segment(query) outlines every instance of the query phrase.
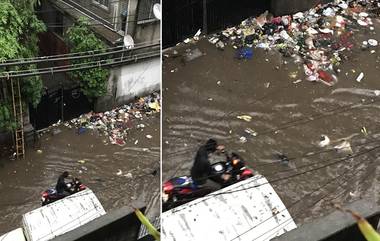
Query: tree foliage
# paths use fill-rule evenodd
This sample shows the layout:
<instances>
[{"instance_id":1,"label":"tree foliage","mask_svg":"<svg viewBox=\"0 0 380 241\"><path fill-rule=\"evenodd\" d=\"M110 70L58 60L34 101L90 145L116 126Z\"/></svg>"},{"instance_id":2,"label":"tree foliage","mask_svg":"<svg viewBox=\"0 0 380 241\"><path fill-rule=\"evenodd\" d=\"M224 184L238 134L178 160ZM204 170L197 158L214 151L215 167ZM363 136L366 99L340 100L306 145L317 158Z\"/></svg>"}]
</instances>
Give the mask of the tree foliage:
<instances>
[{"instance_id":1,"label":"tree foliage","mask_svg":"<svg viewBox=\"0 0 380 241\"><path fill-rule=\"evenodd\" d=\"M0 61L5 61L11 59L18 59L34 57L38 55L38 33L46 31L46 27L43 22L38 19L34 12L34 8L38 2L37 0L1 0L0 7ZM24 102L37 106L41 98L42 88L42 79L39 76L22 79L21 83L22 98ZM3 124L0 125L0 129L9 129L14 127L11 121L4 121L7 120L12 120L12 116L7 115L9 111L10 96L6 99L0 101L0 120L4 120ZM5 71L25 69L35 69L37 65L31 65L23 67L17 66L8 69L2 68L1 72ZM10 89L10 85L8 80L6 88Z\"/></svg>"},{"instance_id":2,"label":"tree foliage","mask_svg":"<svg viewBox=\"0 0 380 241\"><path fill-rule=\"evenodd\" d=\"M5 102L0 102L0 130L11 130L15 128L16 126L16 124L12 117L11 106L9 103Z\"/></svg>"},{"instance_id":3,"label":"tree foliage","mask_svg":"<svg viewBox=\"0 0 380 241\"><path fill-rule=\"evenodd\" d=\"M104 52L107 46L93 33L89 27L88 20L84 18L80 18L73 26L69 28L66 34L66 37L70 47L70 52L77 52L104 50L99 52ZM87 97L91 101L98 97L102 96L106 93L107 89L107 83L109 75L109 70L100 68L93 68L93 69L73 71L70 75L75 79L80 82L79 83L83 92ZM91 58L88 59L80 60L73 61L73 64L83 64L93 62L101 59Z\"/></svg>"}]
</instances>

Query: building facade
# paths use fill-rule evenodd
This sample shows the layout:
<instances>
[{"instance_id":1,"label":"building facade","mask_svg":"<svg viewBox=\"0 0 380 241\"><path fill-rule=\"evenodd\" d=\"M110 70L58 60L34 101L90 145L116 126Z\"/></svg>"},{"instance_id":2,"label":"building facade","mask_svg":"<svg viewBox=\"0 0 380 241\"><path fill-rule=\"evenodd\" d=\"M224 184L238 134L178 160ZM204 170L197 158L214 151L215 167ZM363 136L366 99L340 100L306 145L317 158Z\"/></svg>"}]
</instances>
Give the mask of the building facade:
<instances>
[{"instance_id":1,"label":"building facade","mask_svg":"<svg viewBox=\"0 0 380 241\"><path fill-rule=\"evenodd\" d=\"M160 50L159 46L160 42L160 20L157 14L157 9L160 10L159 0L47 0L43 0L37 12L38 17L47 25L47 32L40 35L40 56L46 56L70 53L70 46L65 42L66 32L79 18L84 17L88 19L90 28L109 48L122 47L126 41L130 47L140 47L138 51L130 50L139 56L143 53L154 53L148 58L136 57L135 61L116 67L112 67L108 83L107 94L99 98L94 105L95 110L105 110L124 103L132 99L136 96L140 96L160 89ZM63 85L65 89L72 89L78 87L78 83L65 73L59 73L52 76L43 76L45 88L52 93L59 90ZM69 65L69 62L59 61L54 66ZM66 106L68 112L70 107Z\"/></svg>"},{"instance_id":2,"label":"building facade","mask_svg":"<svg viewBox=\"0 0 380 241\"><path fill-rule=\"evenodd\" d=\"M83 16L88 18L92 29L101 38L110 46L115 46L121 43L125 35L131 36L135 44L149 44L159 41L160 37L160 20L156 18L153 11L155 4L159 4L159 0L81 0L77 1L67 0L44 0L38 13L41 18L46 24L49 31L55 33L58 37L63 37L66 29L71 26L74 21Z\"/></svg>"}]
</instances>

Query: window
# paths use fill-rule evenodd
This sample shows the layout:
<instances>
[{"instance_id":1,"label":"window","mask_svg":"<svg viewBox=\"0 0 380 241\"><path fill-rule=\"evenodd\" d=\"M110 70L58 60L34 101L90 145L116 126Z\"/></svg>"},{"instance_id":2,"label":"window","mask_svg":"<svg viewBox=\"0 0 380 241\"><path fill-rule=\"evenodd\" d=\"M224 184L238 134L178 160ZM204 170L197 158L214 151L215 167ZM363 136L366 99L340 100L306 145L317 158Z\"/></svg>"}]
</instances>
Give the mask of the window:
<instances>
[{"instance_id":1,"label":"window","mask_svg":"<svg viewBox=\"0 0 380 241\"><path fill-rule=\"evenodd\" d=\"M109 7L109 0L93 0L93 2L97 4L106 9L110 8Z\"/></svg>"},{"instance_id":2,"label":"window","mask_svg":"<svg viewBox=\"0 0 380 241\"><path fill-rule=\"evenodd\" d=\"M154 4L159 3L160 3L160 0L140 0L139 2L138 9L138 13L137 19L138 23L143 23L149 21L156 20L156 19L153 13L153 8Z\"/></svg>"}]
</instances>

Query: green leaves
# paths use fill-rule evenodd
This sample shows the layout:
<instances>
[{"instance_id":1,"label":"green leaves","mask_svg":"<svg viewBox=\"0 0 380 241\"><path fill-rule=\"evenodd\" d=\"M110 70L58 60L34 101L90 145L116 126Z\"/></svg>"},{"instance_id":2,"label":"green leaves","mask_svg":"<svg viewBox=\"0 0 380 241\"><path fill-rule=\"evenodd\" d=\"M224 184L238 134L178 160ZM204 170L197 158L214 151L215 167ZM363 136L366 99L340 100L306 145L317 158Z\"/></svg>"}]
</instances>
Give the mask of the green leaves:
<instances>
[{"instance_id":1,"label":"green leaves","mask_svg":"<svg viewBox=\"0 0 380 241\"><path fill-rule=\"evenodd\" d=\"M0 61L17 58L26 58L38 56L38 38L37 34L46 30L46 27L43 22L38 19L34 12L34 7L38 1L36 0L1 0L0 7ZM31 78L22 79L21 84L22 95L23 101L30 103L35 107L39 102L41 97L42 85L41 77L29 77ZM10 103L10 96L8 96L8 100L3 100L0 104L0 130L10 130L16 127L11 119L12 115L8 116L10 108L6 103ZM29 66L17 66L7 69L0 69L4 71L26 69L35 69L37 65L33 65Z\"/></svg>"},{"instance_id":2,"label":"green leaves","mask_svg":"<svg viewBox=\"0 0 380 241\"><path fill-rule=\"evenodd\" d=\"M16 127L16 123L14 121L12 117L11 110L11 106L9 103L1 102L0 103L0 130L8 130L8 131L12 130Z\"/></svg>"},{"instance_id":3,"label":"green leaves","mask_svg":"<svg viewBox=\"0 0 380 241\"><path fill-rule=\"evenodd\" d=\"M91 30L88 25L88 20L85 18L80 18L73 26L69 28L66 34L67 41L68 41L71 48L71 52L80 52L96 50L105 50L106 46ZM107 91L107 83L109 75L109 70L100 68L93 68L95 69L81 70L72 72L70 75L79 82L80 85L83 92L91 101L98 97L103 96ZM82 60L72 61L72 64L85 64L87 63L93 65L102 58L90 58Z\"/></svg>"}]
</instances>

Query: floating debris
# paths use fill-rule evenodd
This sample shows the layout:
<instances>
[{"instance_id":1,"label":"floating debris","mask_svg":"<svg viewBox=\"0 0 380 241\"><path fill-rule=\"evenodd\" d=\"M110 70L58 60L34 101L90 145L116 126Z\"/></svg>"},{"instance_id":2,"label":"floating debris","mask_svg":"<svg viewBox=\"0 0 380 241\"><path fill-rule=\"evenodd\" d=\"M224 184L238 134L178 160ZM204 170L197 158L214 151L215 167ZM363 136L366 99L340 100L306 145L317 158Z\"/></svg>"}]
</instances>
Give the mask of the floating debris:
<instances>
[{"instance_id":1,"label":"floating debris","mask_svg":"<svg viewBox=\"0 0 380 241\"><path fill-rule=\"evenodd\" d=\"M96 130L101 135L106 137L109 143L120 146L124 146L128 137L128 131L133 128L136 127L140 129L146 126L143 124L134 125L135 122L159 112L160 112L160 96L157 92L145 97L137 98L135 102L121 106L112 110L102 113L90 112L64 123L72 128L76 128L78 134L84 133L87 129ZM107 140L103 142L107 145Z\"/></svg>"},{"instance_id":2,"label":"floating debris","mask_svg":"<svg viewBox=\"0 0 380 241\"><path fill-rule=\"evenodd\" d=\"M364 77L364 73L362 71L356 79L357 82L361 82L361 81Z\"/></svg>"},{"instance_id":3,"label":"floating debris","mask_svg":"<svg viewBox=\"0 0 380 241\"><path fill-rule=\"evenodd\" d=\"M251 116L247 115L239 115L241 116L237 116L237 118L245 121L250 122L252 118Z\"/></svg>"},{"instance_id":4,"label":"floating debris","mask_svg":"<svg viewBox=\"0 0 380 241\"><path fill-rule=\"evenodd\" d=\"M321 135L319 145L321 147L325 147L329 145L330 144L330 140L328 136L326 135Z\"/></svg>"},{"instance_id":5,"label":"floating debris","mask_svg":"<svg viewBox=\"0 0 380 241\"><path fill-rule=\"evenodd\" d=\"M292 57L295 63L303 65L306 79L310 81L317 81L327 85L332 86L338 82L338 78L334 75L342 61L347 59L348 54L352 51L355 46L353 36L357 29L374 31L373 23L371 17L366 11L379 8L377 1L362 1L354 0L349 2L343 1L337 1L325 4L320 4L304 12L300 12L290 15L274 17L267 11L256 18L251 17L242 21L240 25L226 29L209 37L209 42L218 48L223 49L229 45L238 50L238 56L241 58L252 58L251 52L253 48L258 48L277 51L281 53L283 57ZM364 42L361 48L365 49L377 46L379 42L375 39L370 39ZM298 75L294 72L290 72L289 77L296 80ZM247 56L243 50L250 50Z\"/></svg>"}]
</instances>

